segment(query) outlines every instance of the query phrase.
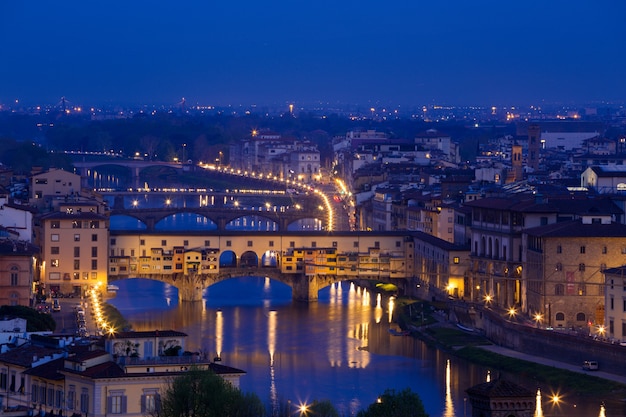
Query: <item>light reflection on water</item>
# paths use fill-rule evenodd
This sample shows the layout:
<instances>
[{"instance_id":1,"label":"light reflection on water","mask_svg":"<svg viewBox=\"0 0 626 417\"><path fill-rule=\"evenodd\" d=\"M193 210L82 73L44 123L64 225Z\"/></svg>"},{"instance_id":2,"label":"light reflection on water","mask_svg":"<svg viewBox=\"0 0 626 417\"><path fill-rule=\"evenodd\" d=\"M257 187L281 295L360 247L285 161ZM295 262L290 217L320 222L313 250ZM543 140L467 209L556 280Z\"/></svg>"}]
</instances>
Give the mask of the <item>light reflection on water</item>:
<instances>
[{"instance_id":1,"label":"light reflection on water","mask_svg":"<svg viewBox=\"0 0 626 417\"><path fill-rule=\"evenodd\" d=\"M248 277L232 279L208 288L201 303L178 303L176 289L161 283L144 280L127 280L116 282L120 288L116 298L110 300L134 326L135 330L176 329L189 334L186 350L199 350L222 358L222 364L242 369L248 373L241 380L241 390L255 393L274 409L282 402L289 400L293 403L329 399L343 416L351 416L373 402L386 389L402 390L409 387L420 395L429 414L433 417L459 417L471 415L465 389L486 381L490 370L463 361L428 347L410 337L390 335L388 319L391 304L377 295L372 303L363 302L371 294L347 283L332 286L320 292L319 302L308 304L292 303L290 287L267 278ZM576 404L564 402L559 408L539 404L534 417L562 416L583 417L605 415L598 404ZM514 375L505 375L514 382L523 385L529 383ZM608 416L620 416L619 412L608 411Z\"/></svg>"}]
</instances>

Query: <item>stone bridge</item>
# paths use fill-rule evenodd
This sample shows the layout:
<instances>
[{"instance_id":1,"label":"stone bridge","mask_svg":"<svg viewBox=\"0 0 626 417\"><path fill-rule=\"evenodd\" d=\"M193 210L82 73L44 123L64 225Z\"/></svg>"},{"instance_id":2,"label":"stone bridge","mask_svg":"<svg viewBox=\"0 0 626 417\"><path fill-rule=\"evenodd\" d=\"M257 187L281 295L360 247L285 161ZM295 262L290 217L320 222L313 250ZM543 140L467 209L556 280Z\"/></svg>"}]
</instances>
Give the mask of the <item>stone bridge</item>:
<instances>
[{"instance_id":1,"label":"stone bridge","mask_svg":"<svg viewBox=\"0 0 626 417\"><path fill-rule=\"evenodd\" d=\"M250 276L259 277L268 277L286 284L292 288L292 298L297 301L309 302L318 300L318 291L335 283L354 279L354 277L331 275L323 275L307 276L303 273L297 274L282 274L279 268L269 267L248 267L244 268L234 267L221 267L218 274L166 274L144 273L133 273L131 278L142 278L151 279L167 283L177 288L179 292L179 299L187 301L202 301L202 295L205 289L215 284L233 278ZM378 275L359 275L358 281L371 280L378 282L391 280L382 278ZM117 280L130 278L130 275L118 275L108 278L110 282ZM404 280L393 279L394 284L403 286Z\"/></svg>"},{"instance_id":2,"label":"stone bridge","mask_svg":"<svg viewBox=\"0 0 626 417\"><path fill-rule=\"evenodd\" d=\"M298 209L294 208L283 211L263 210L251 210L210 206L212 207L179 207L144 209L135 209L137 208L125 209L113 208L110 212L110 216L127 216L135 218L143 223L146 227L146 231L151 232L155 231L155 225L160 221L170 216L181 213L188 213L200 215L212 221L216 226L216 230L220 231L224 231L229 223L237 219L248 216L254 216L272 221L278 225L278 230L282 231L286 231L289 225L299 220L308 219L317 219L321 221L324 228L327 226L326 212L313 209Z\"/></svg>"}]
</instances>

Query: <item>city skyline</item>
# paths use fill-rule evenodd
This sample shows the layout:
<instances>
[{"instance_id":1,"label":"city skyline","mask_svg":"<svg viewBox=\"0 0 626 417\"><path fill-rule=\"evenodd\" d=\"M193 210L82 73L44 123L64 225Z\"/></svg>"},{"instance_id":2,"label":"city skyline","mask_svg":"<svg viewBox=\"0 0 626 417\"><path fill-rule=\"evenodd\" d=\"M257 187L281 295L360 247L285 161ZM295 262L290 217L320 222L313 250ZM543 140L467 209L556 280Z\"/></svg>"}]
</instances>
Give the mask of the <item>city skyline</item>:
<instances>
[{"instance_id":1,"label":"city skyline","mask_svg":"<svg viewBox=\"0 0 626 417\"><path fill-rule=\"evenodd\" d=\"M0 69L0 103L57 102L63 95L75 103L177 103L184 97L187 103L204 105L300 103L414 105L437 103L455 105L541 105L545 103L624 103L626 84L620 71L626 63L622 52L626 44L626 29L620 20L626 13L624 2L606 1L600 6L579 0L563 3L530 2L524 5L487 1L478 4L452 0L430 4L404 2L384 7L372 1L339 3L322 1L311 4L241 2L213 4L198 2L179 4L160 2L107 3L107 7L74 1L55 4L44 2L3 4L0 8L0 39L5 63Z\"/></svg>"}]
</instances>

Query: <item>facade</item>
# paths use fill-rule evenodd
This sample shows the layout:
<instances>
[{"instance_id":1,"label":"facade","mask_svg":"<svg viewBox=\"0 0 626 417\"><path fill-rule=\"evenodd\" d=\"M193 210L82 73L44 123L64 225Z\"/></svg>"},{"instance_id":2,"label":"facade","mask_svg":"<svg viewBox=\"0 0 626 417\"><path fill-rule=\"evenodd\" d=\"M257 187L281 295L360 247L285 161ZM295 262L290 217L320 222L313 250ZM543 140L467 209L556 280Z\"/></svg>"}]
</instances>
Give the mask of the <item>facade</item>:
<instances>
[{"instance_id":1,"label":"facade","mask_svg":"<svg viewBox=\"0 0 626 417\"><path fill-rule=\"evenodd\" d=\"M626 266L618 266L620 267L610 268L604 270L606 293L606 301L604 327L606 336L610 339L622 343L626 343Z\"/></svg>"},{"instance_id":2,"label":"facade","mask_svg":"<svg viewBox=\"0 0 626 417\"><path fill-rule=\"evenodd\" d=\"M532 315L539 313L545 318L545 325L550 327L574 329L591 334L605 324L605 282L604 273L606 269L626 264L626 225L611 222L610 216L587 217L529 229L524 232L524 255L526 262L524 273L526 311Z\"/></svg>"},{"instance_id":3,"label":"facade","mask_svg":"<svg viewBox=\"0 0 626 417\"><path fill-rule=\"evenodd\" d=\"M523 287L524 267L527 262L522 241L522 233L527 229L581 218L586 215L594 214L589 219L609 218L611 222L619 219L623 212L609 199L598 198L594 199L586 196L574 196L546 198L540 195L515 194L510 196L485 198L466 203L472 210L471 241L471 256L472 260L471 271L475 286L480 286L483 297L489 296L493 303L504 308L515 306L521 307L523 312L527 312L528 308Z\"/></svg>"},{"instance_id":4,"label":"facade","mask_svg":"<svg viewBox=\"0 0 626 417\"><path fill-rule=\"evenodd\" d=\"M581 175L581 187L593 188L600 193L613 193L626 191L626 168L622 165L612 165L606 166L592 166L586 169Z\"/></svg>"},{"instance_id":5,"label":"facade","mask_svg":"<svg viewBox=\"0 0 626 417\"><path fill-rule=\"evenodd\" d=\"M53 292L71 293L79 295L92 286L107 284L109 221L103 206L96 202L87 203L71 202L61 203L58 211L51 212L38 217L39 229L37 242L41 250L41 256L40 279L46 291Z\"/></svg>"},{"instance_id":6,"label":"facade","mask_svg":"<svg viewBox=\"0 0 626 417\"><path fill-rule=\"evenodd\" d=\"M472 285L468 272L470 262L469 257L469 245L456 245L425 233L416 232L415 239L415 267L414 284L432 292L445 293L450 296L472 300L475 296L476 289Z\"/></svg>"},{"instance_id":7,"label":"facade","mask_svg":"<svg viewBox=\"0 0 626 417\"><path fill-rule=\"evenodd\" d=\"M4 227L9 232L18 239L23 241L32 242L33 238L33 213L34 211L32 207L20 204L5 196L0 196L0 226Z\"/></svg>"},{"instance_id":8,"label":"facade","mask_svg":"<svg viewBox=\"0 0 626 417\"><path fill-rule=\"evenodd\" d=\"M52 169L48 171L31 176L30 193L30 203L38 207L45 207L49 206L54 198L71 196L81 191L81 176L59 169Z\"/></svg>"},{"instance_id":9,"label":"facade","mask_svg":"<svg viewBox=\"0 0 626 417\"><path fill-rule=\"evenodd\" d=\"M496 380L476 385L466 390L472 408L471 417L534 417L540 415L535 413L537 408L536 399L536 395L525 388L504 379L498 379Z\"/></svg>"},{"instance_id":10,"label":"facade","mask_svg":"<svg viewBox=\"0 0 626 417\"><path fill-rule=\"evenodd\" d=\"M71 415L75 413L86 416L108 416L112 415L143 416L158 407L160 398L171 378L181 375L193 368L212 371L238 388L240 377L246 373L242 370L215 363L197 354L186 356L155 356L118 355L88 346L65 346L61 341L44 337L36 343L13 349L0 355L0 403L21 415L52 412L56 415ZM178 346L184 346L186 334L169 330L140 332L136 335L120 334L121 340L142 346L140 353L151 343L163 347L171 340ZM109 336L105 344L109 348L116 348L115 336ZM41 347L39 342L43 344L58 347Z\"/></svg>"},{"instance_id":11,"label":"facade","mask_svg":"<svg viewBox=\"0 0 626 417\"><path fill-rule=\"evenodd\" d=\"M33 307L34 303L33 292L35 258L38 253L38 249L28 242L4 238L0 238L0 305L17 305Z\"/></svg>"}]
</instances>

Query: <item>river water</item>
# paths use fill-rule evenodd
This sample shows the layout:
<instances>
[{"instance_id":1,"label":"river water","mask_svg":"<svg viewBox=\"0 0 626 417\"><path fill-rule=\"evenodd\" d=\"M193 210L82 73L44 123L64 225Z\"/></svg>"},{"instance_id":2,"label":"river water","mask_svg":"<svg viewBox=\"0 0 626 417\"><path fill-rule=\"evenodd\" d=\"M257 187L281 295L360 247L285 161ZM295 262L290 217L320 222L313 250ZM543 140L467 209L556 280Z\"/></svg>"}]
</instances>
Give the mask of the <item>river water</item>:
<instances>
[{"instance_id":1,"label":"river water","mask_svg":"<svg viewBox=\"0 0 626 417\"><path fill-rule=\"evenodd\" d=\"M206 352L211 357L220 356L223 364L244 370L247 374L241 378L240 388L245 392L254 392L272 409L287 401L294 405L319 400L330 400L342 416L352 416L372 403L387 389L401 390L408 388L419 394L430 417L454 417L471 416L471 411L465 390L486 380L491 370L464 361L427 346L413 337L392 335L388 329L397 327L391 320L394 305L347 283L322 290L317 303L304 304L291 302L291 288L279 282L260 277L241 277L219 283L207 289L202 302L184 303L178 301L176 289L160 282L138 279L116 281L120 288L116 295L108 301L119 309L136 330L173 329L189 334L185 350ZM601 409L601 400L579 402L566 395L558 407L548 402L545 394L534 416L624 416L618 405L607 405L607 411ZM536 384L514 375L505 377L535 392Z\"/></svg>"}]
</instances>

